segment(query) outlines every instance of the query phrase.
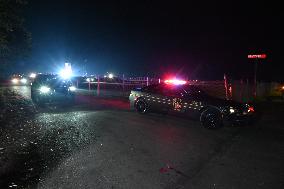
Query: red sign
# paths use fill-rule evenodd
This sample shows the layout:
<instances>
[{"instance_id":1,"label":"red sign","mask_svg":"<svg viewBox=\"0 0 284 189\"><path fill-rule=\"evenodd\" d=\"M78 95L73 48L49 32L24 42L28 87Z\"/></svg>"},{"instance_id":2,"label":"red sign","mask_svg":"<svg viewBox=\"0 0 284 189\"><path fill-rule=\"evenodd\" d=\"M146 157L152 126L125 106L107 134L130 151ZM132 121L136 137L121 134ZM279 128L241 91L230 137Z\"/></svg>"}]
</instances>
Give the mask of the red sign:
<instances>
[{"instance_id":1,"label":"red sign","mask_svg":"<svg viewBox=\"0 0 284 189\"><path fill-rule=\"evenodd\" d=\"M265 54L257 54L255 55L248 55L248 58L251 59L264 59L268 56Z\"/></svg>"}]
</instances>

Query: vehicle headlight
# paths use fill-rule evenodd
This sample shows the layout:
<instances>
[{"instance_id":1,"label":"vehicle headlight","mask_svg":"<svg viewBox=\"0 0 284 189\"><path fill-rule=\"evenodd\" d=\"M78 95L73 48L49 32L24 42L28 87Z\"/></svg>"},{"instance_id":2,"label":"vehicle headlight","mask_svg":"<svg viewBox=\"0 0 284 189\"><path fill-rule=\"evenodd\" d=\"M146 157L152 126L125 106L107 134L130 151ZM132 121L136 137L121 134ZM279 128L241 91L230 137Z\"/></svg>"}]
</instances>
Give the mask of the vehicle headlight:
<instances>
[{"instance_id":1,"label":"vehicle headlight","mask_svg":"<svg viewBox=\"0 0 284 189\"><path fill-rule=\"evenodd\" d=\"M72 86L70 86L69 89L71 91L75 91L76 89L76 87Z\"/></svg>"},{"instance_id":2,"label":"vehicle headlight","mask_svg":"<svg viewBox=\"0 0 284 189\"><path fill-rule=\"evenodd\" d=\"M41 88L39 89L41 93L48 93L50 90L50 88L46 86L41 86L43 87L39 87Z\"/></svg>"},{"instance_id":3,"label":"vehicle headlight","mask_svg":"<svg viewBox=\"0 0 284 189\"><path fill-rule=\"evenodd\" d=\"M232 106L231 108L230 106L229 111L231 114L236 112L235 111L235 110Z\"/></svg>"},{"instance_id":4,"label":"vehicle headlight","mask_svg":"<svg viewBox=\"0 0 284 189\"><path fill-rule=\"evenodd\" d=\"M20 81L16 78L15 78L11 80L13 81L12 82L15 84L19 82Z\"/></svg>"},{"instance_id":5,"label":"vehicle headlight","mask_svg":"<svg viewBox=\"0 0 284 189\"><path fill-rule=\"evenodd\" d=\"M29 77L31 78L35 78L36 76L36 74L35 73L31 73Z\"/></svg>"},{"instance_id":6,"label":"vehicle headlight","mask_svg":"<svg viewBox=\"0 0 284 189\"><path fill-rule=\"evenodd\" d=\"M21 83L25 83L23 84L27 83L27 79L26 78L22 78L21 81Z\"/></svg>"}]
</instances>

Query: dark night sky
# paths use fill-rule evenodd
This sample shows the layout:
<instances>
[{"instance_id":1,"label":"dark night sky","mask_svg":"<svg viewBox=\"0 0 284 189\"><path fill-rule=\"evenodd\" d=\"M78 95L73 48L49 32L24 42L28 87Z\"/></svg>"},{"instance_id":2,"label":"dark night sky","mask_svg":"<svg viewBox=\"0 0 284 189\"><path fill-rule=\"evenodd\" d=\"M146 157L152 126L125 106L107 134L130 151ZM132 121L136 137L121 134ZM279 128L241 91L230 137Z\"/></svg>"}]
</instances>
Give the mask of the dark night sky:
<instances>
[{"instance_id":1,"label":"dark night sky","mask_svg":"<svg viewBox=\"0 0 284 189\"><path fill-rule=\"evenodd\" d=\"M39 71L56 71L56 67L62 66L65 60L70 61L79 71L85 68L90 73L97 73L102 74L108 71L130 75L143 76L147 74L152 75L163 75L164 73L183 74L191 78L206 79L221 79L226 72L233 78L242 78L251 77L253 72L253 62L247 60L247 53L267 53L268 57L266 61L261 62L259 67L260 79L283 79L280 69L276 67L280 65L280 53L276 48L282 34L277 23L280 19L280 11L273 10L271 5L260 1L253 3L241 3L235 4L229 1L221 1L217 3L210 1L170 1L133 0L129 1L90 1L82 0L78 1L64 0L30 0L27 10L26 22L33 36L33 49L32 56L26 61L19 64L25 67Z\"/></svg>"}]
</instances>

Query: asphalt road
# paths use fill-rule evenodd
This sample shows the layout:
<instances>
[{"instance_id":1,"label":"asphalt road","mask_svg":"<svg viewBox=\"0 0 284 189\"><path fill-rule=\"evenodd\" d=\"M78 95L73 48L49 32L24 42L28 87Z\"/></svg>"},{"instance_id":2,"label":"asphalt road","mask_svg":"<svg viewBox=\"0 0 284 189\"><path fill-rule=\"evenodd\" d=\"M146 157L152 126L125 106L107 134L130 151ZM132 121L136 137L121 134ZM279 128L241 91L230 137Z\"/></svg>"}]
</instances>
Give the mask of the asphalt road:
<instances>
[{"instance_id":1,"label":"asphalt road","mask_svg":"<svg viewBox=\"0 0 284 189\"><path fill-rule=\"evenodd\" d=\"M284 172L284 135L283 130L276 130L261 126L266 122L259 122L255 127L227 127L217 130L208 130L201 127L199 122L177 117L152 113L144 116L130 110L127 100L123 99L99 98L83 95L76 98L77 102L75 106L70 107L66 106L51 105L44 108L36 108L35 114L20 123L15 124L7 123L1 134L2 148L0 155L8 154L2 162L6 164L0 168L8 173L2 177L2 186L13 188L102 188L217 188L284 188ZM13 89L31 104L29 87L12 87Z\"/></svg>"}]
</instances>

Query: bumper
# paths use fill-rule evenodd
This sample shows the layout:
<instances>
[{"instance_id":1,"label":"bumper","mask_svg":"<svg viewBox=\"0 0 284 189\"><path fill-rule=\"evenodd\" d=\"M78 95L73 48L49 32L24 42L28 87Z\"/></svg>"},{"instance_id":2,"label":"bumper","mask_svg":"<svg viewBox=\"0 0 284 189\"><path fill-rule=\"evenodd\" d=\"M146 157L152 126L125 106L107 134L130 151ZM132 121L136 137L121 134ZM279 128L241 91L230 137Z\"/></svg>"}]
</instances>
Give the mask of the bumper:
<instances>
[{"instance_id":1,"label":"bumper","mask_svg":"<svg viewBox=\"0 0 284 189\"><path fill-rule=\"evenodd\" d=\"M39 99L42 103L46 103L59 102L67 102L71 100L74 100L75 96L73 93L63 94L65 93L57 93L43 94L39 93L38 95Z\"/></svg>"}]
</instances>

